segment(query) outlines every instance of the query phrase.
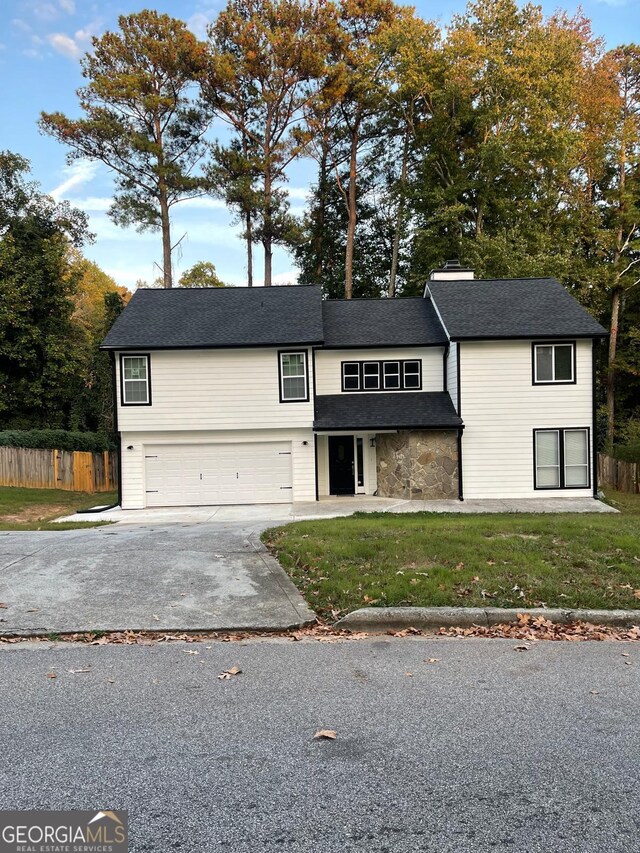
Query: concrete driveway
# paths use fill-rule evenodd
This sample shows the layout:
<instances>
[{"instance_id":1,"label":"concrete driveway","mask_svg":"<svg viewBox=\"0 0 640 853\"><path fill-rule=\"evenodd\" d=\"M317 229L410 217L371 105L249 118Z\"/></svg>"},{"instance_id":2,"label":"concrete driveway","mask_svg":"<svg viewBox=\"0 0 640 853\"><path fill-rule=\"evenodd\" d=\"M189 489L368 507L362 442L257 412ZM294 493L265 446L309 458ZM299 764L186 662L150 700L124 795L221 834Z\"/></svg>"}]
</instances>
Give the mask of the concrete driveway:
<instances>
[{"instance_id":1,"label":"concrete driveway","mask_svg":"<svg viewBox=\"0 0 640 853\"><path fill-rule=\"evenodd\" d=\"M306 623L316 618L287 576L259 541L260 525L226 523L119 526L58 532L0 532L0 603L0 633L40 633L85 631L168 630L282 629Z\"/></svg>"}]
</instances>

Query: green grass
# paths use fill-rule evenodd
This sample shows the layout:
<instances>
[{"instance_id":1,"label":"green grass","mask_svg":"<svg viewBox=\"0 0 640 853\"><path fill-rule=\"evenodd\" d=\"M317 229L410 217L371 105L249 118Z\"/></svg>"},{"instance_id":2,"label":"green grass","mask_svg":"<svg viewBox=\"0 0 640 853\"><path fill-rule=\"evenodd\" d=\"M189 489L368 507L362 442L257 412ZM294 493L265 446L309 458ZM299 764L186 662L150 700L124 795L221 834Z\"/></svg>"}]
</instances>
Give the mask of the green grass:
<instances>
[{"instance_id":1,"label":"green grass","mask_svg":"<svg viewBox=\"0 0 640 853\"><path fill-rule=\"evenodd\" d=\"M403 515L359 513L351 517L296 523L266 531L263 538L316 612L328 618L365 606L451 606L640 608L640 599L634 595L640 588L640 496L613 493L607 497L623 514L565 514L435 515L420 513Z\"/></svg>"},{"instance_id":2,"label":"green grass","mask_svg":"<svg viewBox=\"0 0 640 853\"><path fill-rule=\"evenodd\" d=\"M37 489L6 487L0 487L0 530L64 530L88 527L101 526L110 522L100 521L98 516L87 515L87 522L51 523L51 519L70 514L78 510L102 504L106 505L114 503L117 499L117 492L92 494L81 492L47 489Z\"/></svg>"}]
</instances>

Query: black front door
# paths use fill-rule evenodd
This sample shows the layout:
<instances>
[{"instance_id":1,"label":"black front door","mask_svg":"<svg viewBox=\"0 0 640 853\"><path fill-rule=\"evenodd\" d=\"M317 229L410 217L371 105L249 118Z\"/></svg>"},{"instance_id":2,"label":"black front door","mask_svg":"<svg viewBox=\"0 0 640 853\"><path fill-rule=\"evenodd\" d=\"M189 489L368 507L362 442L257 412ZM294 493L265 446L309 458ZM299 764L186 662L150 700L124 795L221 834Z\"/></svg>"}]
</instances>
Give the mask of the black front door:
<instances>
[{"instance_id":1,"label":"black front door","mask_svg":"<svg viewBox=\"0 0 640 853\"><path fill-rule=\"evenodd\" d=\"M329 462L330 494L335 495L355 495L355 488L354 441L353 436L329 436Z\"/></svg>"}]
</instances>

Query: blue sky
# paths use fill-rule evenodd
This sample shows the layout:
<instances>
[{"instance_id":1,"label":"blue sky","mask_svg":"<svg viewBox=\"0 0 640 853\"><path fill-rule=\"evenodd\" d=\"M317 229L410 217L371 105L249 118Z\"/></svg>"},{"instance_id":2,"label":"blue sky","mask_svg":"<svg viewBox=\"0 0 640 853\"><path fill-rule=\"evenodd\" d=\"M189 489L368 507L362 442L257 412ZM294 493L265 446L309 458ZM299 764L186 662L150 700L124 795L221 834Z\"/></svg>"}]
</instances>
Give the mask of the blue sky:
<instances>
[{"instance_id":1,"label":"blue sky","mask_svg":"<svg viewBox=\"0 0 640 853\"><path fill-rule=\"evenodd\" d=\"M113 187L107 168L99 164L82 162L67 167L64 148L52 139L40 136L36 123L41 111L60 110L72 115L77 113L75 90L82 83L78 59L90 46L90 37L116 27L118 15L134 12L153 4L136 0L0 0L0 68L5 83L0 101L0 148L15 151L30 159L34 176L45 190L59 199L66 199L87 212L97 239L85 252L120 283L132 288L139 277L148 281L159 275L155 263L160 260L160 238L154 233L138 234L135 230L117 228L106 216ZM177 275L199 260L212 260L224 281L237 285L245 283L244 247L222 203L212 199L200 199L174 207L174 240L185 234L175 265ZM605 37L608 46L640 40L640 0L583 0L582 9L593 20L594 32ZM153 7L185 20L196 35L203 36L206 25L224 5L222 0L159 0ZM314 179L313 164L302 162L290 169L288 186L294 213L302 210L309 182ZM420 0L415 4L420 15L446 24L454 13L464 10L465 0ZM288 253L278 249L274 258L274 280L279 283L295 282L296 272ZM579 4L568 0L564 4L544 1L543 6L548 14L559 5L573 13ZM262 266L261 251L255 247L256 283L260 282Z\"/></svg>"}]
</instances>

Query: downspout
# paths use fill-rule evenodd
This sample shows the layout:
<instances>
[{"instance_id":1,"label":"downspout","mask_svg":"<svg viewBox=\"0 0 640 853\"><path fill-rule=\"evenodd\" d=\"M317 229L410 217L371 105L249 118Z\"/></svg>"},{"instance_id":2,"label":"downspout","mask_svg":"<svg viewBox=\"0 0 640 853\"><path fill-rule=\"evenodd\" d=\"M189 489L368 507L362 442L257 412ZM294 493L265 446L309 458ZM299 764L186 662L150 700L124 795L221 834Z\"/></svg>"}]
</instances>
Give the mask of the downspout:
<instances>
[{"instance_id":1,"label":"downspout","mask_svg":"<svg viewBox=\"0 0 640 853\"><path fill-rule=\"evenodd\" d=\"M114 431L116 436L117 446L117 462L118 484L118 505L122 507L122 465L121 442L121 438L118 421L118 402L117 389L116 360L115 353L110 350L110 356L112 364L112 385L113 415Z\"/></svg>"},{"instance_id":2,"label":"downspout","mask_svg":"<svg viewBox=\"0 0 640 853\"><path fill-rule=\"evenodd\" d=\"M459 496L460 501L464 501L463 480L462 438L463 430L461 426L458 431L457 443L458 451L458 474ZM457 412L459 417L461 417L461 342L457 340L456 351L457 390Z\"/></svg>"}]
</instances>

